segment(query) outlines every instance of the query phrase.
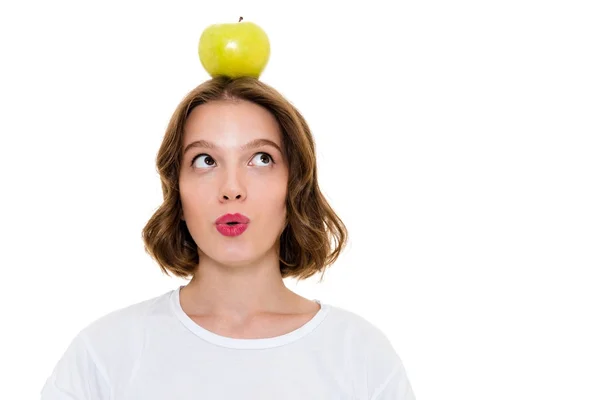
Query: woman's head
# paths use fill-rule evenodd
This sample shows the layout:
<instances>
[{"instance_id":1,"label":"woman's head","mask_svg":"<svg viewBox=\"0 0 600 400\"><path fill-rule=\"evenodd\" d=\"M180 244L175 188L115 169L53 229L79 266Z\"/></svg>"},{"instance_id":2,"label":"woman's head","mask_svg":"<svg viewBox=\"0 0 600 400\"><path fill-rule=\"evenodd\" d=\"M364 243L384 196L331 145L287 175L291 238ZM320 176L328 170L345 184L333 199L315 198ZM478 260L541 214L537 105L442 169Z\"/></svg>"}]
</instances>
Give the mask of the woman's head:
<instances>
[{"instance_id":1,"label":"woman's head","mask_svg":"<svg viewBox=\"0 0 600 400\"><path fill-rule=\"evenodd\" d=\"M220 263L235 267L274 254L279 256L281 277L308 278L335 262L346 243L347 235L345 226L329 205L320 191L317 181L315 147L310 129L301 114L277 91L257 79L216 77L202 84L193 90L180 102L171 119L157 157L157 168L161 178L164 201L143 229L143 238L146 250L158 263L163 271L184 278L192 277L201 259L208 257ZM225 236L217 230L216 221L223 214L241 213L250 219L246 230L240 236Z\"/></svg>"}]
</instances>

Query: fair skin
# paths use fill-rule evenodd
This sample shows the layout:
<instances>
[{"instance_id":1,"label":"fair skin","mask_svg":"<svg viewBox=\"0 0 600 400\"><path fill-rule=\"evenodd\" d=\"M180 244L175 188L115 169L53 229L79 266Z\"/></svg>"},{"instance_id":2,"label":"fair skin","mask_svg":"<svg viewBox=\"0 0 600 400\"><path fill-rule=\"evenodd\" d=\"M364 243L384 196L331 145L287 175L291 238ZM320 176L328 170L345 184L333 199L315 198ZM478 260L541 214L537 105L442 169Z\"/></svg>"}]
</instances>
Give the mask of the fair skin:
<instances>
[{"instance_id":1,"label":"fair skin","mask_svg":"<svg viewBox=\"0 0 600 400\"><path fill-rule=\"evenodd\" d=\"M196 323L217 334L237 338L262 338L282 335L298 328L310 320L321 309L318 304L294 293L286 287L280 273L278 256L279 238L285 227L288 166L283 151L282 135L276 119L265 109L246 100L231 101L214 101L195 107L189 116L184 127L184 152L179 181L183 218L198 247L200 261L193 279L181 290L180 301L183 309ZM250 219L246 231L238 236L224 236L216 228L215 220L226 213L241 213ZM249 142L256 145L244 148Z\"/></svg>"}]
</instances>

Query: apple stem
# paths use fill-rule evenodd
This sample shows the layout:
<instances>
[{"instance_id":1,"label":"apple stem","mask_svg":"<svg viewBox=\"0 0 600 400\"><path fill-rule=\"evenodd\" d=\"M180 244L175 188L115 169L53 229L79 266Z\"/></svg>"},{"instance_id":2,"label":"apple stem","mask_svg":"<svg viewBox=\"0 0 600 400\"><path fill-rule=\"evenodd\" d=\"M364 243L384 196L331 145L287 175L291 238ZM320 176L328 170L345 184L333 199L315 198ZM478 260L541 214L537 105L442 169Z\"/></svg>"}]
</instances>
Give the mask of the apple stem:
<instances>
[{"instance_id":1,"label":"apple stem","mask_svg":"<svg viewBox=\"0 0 600 400\"><path fill-rule=\"evenodd\" d=\"M239 22L241 22L243 18L243 16L242 18L240 15L238 23Z\"/></svg>"}]
</instances>

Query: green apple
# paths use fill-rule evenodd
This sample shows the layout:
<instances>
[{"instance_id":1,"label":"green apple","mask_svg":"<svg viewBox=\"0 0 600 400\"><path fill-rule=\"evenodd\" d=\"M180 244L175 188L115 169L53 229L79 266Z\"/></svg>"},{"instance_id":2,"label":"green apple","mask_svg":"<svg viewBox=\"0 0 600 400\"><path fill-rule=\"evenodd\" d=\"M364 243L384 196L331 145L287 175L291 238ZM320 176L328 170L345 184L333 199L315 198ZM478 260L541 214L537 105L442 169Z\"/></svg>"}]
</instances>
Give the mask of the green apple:
<instances>
[{"instance_id":1,"label":"green apple","mask_svg":"<svg viewBox=\"0 0 600 400\"><path fill-rule=\"evenodd\" d=\"M202 32L198 46L199 58L204 69L213 77L221 75L235 78L245 76L257 78L261 75L270 57L270 43L267 35L261 27L251 22L242 22L242 16L237 23L227 23L210 25Z\"/></svg>"}]
</instances>

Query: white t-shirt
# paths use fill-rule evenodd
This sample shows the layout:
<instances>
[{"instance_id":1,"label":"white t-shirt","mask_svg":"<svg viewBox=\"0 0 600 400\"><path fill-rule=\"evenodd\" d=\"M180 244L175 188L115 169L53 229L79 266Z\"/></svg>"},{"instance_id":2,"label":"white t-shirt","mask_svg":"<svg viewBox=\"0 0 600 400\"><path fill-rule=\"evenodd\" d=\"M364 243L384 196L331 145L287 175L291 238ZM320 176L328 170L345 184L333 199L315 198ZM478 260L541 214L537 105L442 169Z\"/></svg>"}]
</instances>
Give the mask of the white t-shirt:
<instances>
[{"instance_id":1,"label":"white t-shirt","mask_svg":"<svg viewBox=\"0 0 600 400\"><path fill-rule=\"evenodd\" d=\"M158 296L110 313L94 321L76 335L54 368L41 390L41 400L197 400L201 399L270 400L414 400L415 396L400 358L383 332L365 319L349 311L315 300L322 307L311 320L296 330L280 336L260 339L240 339L221 336L201 327L184 312L179 301L180 287Z\"/></svg>"}]
</instances>

